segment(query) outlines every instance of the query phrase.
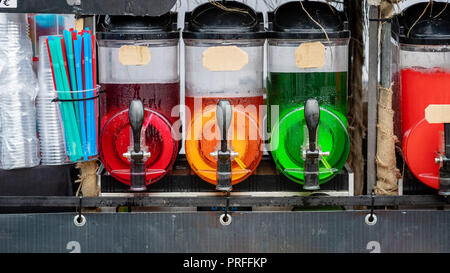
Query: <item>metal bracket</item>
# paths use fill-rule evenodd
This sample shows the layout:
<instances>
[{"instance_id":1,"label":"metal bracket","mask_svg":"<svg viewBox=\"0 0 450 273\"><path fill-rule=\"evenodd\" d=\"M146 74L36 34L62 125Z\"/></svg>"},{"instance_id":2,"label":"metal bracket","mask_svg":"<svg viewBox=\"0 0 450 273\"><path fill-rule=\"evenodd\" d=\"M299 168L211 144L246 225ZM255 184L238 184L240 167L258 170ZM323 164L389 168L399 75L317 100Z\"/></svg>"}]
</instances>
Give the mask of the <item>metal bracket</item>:
<instances>
[{"instance_id":1,"label":"metal bracket","mask_svg":"<svg viewBox=\"0 0 450 273\"><path fill-rule=\"evenodd\" d=\"M379 207L390 206L441 207L449 205L449 198L439 195L414 195L392 196L368 196L364 195L354 196L277 196L260 196L238 195L236 192L230 199L230 207L236 206L240 206L244 207L253 206L257 207L262 206L285 207L289 206L302 207L341 206L369 206L374 203ZM222 196L212 193L212 195L164 196L160 196L153 194L150 196L141 196L137 197L132 195L117 197L87 197L83 198L83 206L88 207L110 207L127 206L150 207L223 207L224 201ZM79 207L80 198L73 196L0 196L0 207L71 207L75 208Z\"/></svg>"},{"instance_id":2,"label":"metal bracket","mask_svg":"<svg viewBox=\"0 0 450 273\"><path fill-rule=\"evenodd\" d=\"M142 156L143 160L146 161L151 155L151 153L150 152L142 151L138 153L136 153L133 151L129 151L125 153L122 156L126 158L131 161L132 157L135 156Z\"/></svg>"},{"instance_id":3,"label":"metal bracket","mask_svg":"<svg viewBox=\"0 0 450 273\"><path fill-rule=\"evenodd\" d=\"M330 156L330 152L329 151L325 152L323 152L320 148L315 151L310 151L306 148L302 149L302 158L305 160L309 151L310 155L312 153L318 154L318 156L319 162L323 156L328 157Z\"/></svg>"},{"instance_id":4,"label":"metal bracket","mask_svg":"<svg viewBox=\"0 0 450 273\"><path fill-rule=\"evenodd\" d=\"M230 193L228 190L226 193L226 202L225 213L220 216L219 219L220 223L223 225L230 225L232 220L232 219L231 215L228 214L228 210L230 201Z\"/></svg>"},{"instance_id":5,"label":"metal bracket","mask_svg":"<svg viewBox=\"0 0 450 273\"><path fill-rule=\"evenodd\" d=\"M377 217L374 213L374 209L375 193L373 189L372 190L371 195L371 199L370 214L367 214L365 218L365 223L368 225L375 225L377 222Z\"/></svg>"},{"instance_id":6,"label":"metal bracket","mask_svg":"<svg viewBox=\"0 0 450 273\"><path fill-rule=\"evenodd\" d=\"M74 224L79 227L80 227L84 226L86 222L86 218L82 215L82 201L83 197L82 194L80 194L79 199L78 213L74 218Z\"/></svg>"}]
</instances>

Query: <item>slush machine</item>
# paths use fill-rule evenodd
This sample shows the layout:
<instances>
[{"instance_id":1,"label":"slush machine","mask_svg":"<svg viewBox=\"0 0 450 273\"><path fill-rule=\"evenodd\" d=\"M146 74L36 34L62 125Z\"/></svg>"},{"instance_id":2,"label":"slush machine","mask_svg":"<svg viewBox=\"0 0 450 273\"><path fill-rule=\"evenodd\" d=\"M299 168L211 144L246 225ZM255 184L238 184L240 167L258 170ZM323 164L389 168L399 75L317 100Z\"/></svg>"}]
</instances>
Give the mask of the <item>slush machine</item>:
<instances>
[{"instance_id":1,"label":"slush machine","mask_svg":"<svg viewBox=\"0 0 450 273\"><path fill-rule=\"evenodd\" d=\"M234 1L223 1L220 7L211 3L202 4L186 14L183 38L185 43L186 97L186 139L185 146L187 159L192 169L200 178L216 186L217 190L229 192L234 184L241 182L254 172L262 157L262 143L260 113L260 107L263 103L263 65L265 34L262 15L245 4Z\"/></svg>"},{"instance_id":2,"label":"slush machine","mask_svg":"<svg viewBox=\"0 0 450 273\"><path fill-rule=\"evenodd\" d=\"M269 22L268 41L268 79L267 84L268 128L271 129L270 146L271 154L279 170L292 181L302 184L305 190L318 190L320 184L331 180L345 164L349 153L350 145L347 129L348 45L350 36L345 15L326 3L309 1L301 2L310 15L304 11L299 1L284 3L268 15ZM323 27L327 34L311 19L309 15ZM274 111L273 107L278 107L278 111Z\"/></svg>"},{"instance_id":3,"label":"slush machine","mask_svg":"<svg viewBox=\"0 0 450 273\"><path fill-rule=\"evenodd\" d=\"M396 115L397 126L401 134L400 140L402 145L404 159L412 173L424 184L439 191L443 195L450 195L450 12L445 3L436 2L432 13L427 12L419 21L415 22L425 8L426 3L421 3L410 6L394 19L398 26L399 33L398 37L399 47L399 72L394 78L398 79L400 83L396 95L398 105Z\"/></svg>"},{"instance_id":4,"label":"slush machine","mask_svg":"<svg viewBox=\"0 0 450 273\"><path fill-rule=\"evenodd\" d=\"M97 22L98 40L99 81L102 87L103 92L100 96L101 132L100 153L102 161L109 173L115 178L121 182L131 186L130 191L145 191L146 186L161 179L173 165L178 151L179 141L179 130L174 127L179 122L179 92L178 49L179 33L176 26L177 18L177 13L168 13L158 17L118 16L101 16Z\"/></svg>"}]
</instances>

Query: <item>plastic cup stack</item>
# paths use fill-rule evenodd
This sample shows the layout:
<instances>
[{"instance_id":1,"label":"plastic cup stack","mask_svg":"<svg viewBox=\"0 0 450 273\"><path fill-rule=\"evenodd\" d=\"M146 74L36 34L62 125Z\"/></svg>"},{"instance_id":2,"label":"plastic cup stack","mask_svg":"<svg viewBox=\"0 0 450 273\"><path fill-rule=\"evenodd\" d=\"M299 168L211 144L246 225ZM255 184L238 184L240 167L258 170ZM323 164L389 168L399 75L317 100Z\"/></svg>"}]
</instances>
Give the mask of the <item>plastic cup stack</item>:
<instances>
[{"instance_id":1,"label":"plastic cup stack","mask_svg":"<svg viewBox=\"0 0 450 273\"><path fill-rule=\"evenodd\" d=\"M60 165L68 163L66 157L65 143L60 115L59 104L58 102L53 101L56 97L56 93L53 82L52 74L46 42L47 36L41 36L39 39L39 66L38 70L39 90L36 101L38 125L38 131L40 140L41 162L44 165Z\"/></svg>"},{"instance_id":2,"label":"plastic cup stack","mask_svg":"<svg viewBox=\"0 0 450 273\"><path fill-rule=\"evenodd\" d=\"M39 165L40 160L39 155L39 143L36 132L36 118L35 99L37 91L37 82L32 67L32 51L31 42L28 35L29 28L27 21L26 14L10 14L0 13L0 74L2 77L0 84L0 169L7 169L24 168L33 167Z\"/></svg>"}]
</instances>

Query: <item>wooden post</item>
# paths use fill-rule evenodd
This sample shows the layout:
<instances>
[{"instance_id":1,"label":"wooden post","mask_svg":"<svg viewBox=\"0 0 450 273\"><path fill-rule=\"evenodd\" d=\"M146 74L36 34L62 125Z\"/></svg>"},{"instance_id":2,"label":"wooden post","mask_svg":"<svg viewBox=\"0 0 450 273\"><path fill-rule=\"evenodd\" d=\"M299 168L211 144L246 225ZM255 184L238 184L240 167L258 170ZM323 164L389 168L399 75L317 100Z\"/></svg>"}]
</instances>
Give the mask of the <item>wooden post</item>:
<instances>
[{"instance_id":1,"label":"wooden post","mask_svg":"<svg viewBox=\"0 0 450 273\"><path fill-rule=\"evenodd\" d=\"M359 195L363 194L364 180L364 166L363 143L364 131L365 129L363 115L364 117L362 78L362 70L364 62L364 47L363 28L364 22L363 1L345 0L344 6L349 22L349 28L351 32L351 39L349 45L349 88L348 111L348 130L350 138L351 149L348 162L354 173L354 194Z\"/></svg>"}]
</instances>

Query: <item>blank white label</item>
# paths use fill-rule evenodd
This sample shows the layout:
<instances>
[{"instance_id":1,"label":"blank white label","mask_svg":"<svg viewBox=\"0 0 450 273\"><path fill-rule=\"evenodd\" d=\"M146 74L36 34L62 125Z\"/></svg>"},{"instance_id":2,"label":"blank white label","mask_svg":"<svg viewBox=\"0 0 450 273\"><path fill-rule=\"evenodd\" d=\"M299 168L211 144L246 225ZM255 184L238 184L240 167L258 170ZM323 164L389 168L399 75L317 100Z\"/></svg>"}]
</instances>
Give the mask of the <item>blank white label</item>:
<instances>
[{"instance_id":1,"label":"blank white label","mask_svg":"<svg viewBox=\"0 0 450 273\"><path fill-rule=\"evenodd\" d=\"M438 105L440 104L430 104L425 110L425 118L430 124L441 123L449 123L450 121L450 105L446 104Z\"/></svg>"},{"instance_id":2,"label":"blank white label","mask_svg":"<svg viewBox=\"0 0 450 273\"><path fill-rule=\"evenodd\" d=\"M0 0L0 8L17 8L17 0Z\"/></svg>"}]
</instances>

